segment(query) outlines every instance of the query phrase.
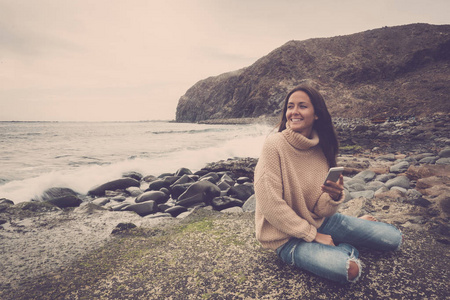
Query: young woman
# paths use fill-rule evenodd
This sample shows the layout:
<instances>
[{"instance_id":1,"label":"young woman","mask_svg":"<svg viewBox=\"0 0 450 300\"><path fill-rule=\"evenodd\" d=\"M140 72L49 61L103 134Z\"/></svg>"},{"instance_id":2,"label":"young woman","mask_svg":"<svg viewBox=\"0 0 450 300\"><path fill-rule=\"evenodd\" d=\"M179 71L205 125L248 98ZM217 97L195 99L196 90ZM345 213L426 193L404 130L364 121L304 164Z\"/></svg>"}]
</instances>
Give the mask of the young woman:
<instances>
[{"instance_id":1,"label":"young woman","mask_svg":"<svg viewBox=\"0 0 450 300\"><path fill-rule=\"evenodd\" d=\"M399 249L403 236L396 228L389 224L378 222L371 215L359 218L341 215L337 211L344 198L343 176L336 182L328 181L323 184L329 168L336 166L336 159L338 152L338 144L331 118L321 94L311 86L304 85L296 88L289 92L285 100L279 131L266 139L262 152L255 170L256 211L255 215L256 237L264 247L275 250L280 258L285 262L311 272L319 276L343 283L356 281L361 273L361 267L356 246L386 251Z\"/></svg>"}]
</instances>

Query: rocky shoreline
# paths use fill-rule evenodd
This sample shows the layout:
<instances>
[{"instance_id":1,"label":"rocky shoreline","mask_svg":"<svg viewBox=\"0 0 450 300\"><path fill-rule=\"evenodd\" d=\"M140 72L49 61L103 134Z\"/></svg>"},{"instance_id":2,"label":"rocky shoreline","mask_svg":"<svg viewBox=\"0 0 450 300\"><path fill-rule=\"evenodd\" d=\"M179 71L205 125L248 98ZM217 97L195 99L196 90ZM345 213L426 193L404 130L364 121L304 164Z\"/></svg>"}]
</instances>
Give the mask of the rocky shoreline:
<instances>
[{"instance_id":1,"label":"rocky shoreline","mask_svg":"<svg viewBox=\"0 0 450 300\"><path fill-rule=\"evenodd\" d=\"M205 265L202 270L201 261L211 262L210 257L217 257L217 250L223 255L229 251L238 256L246 256L246 252L255 254L259 261L252 261L251 266L262 271L258 279L264 283L277 274L265 269L277 262L273 254L262 250L253 237L253 218L254 206L253 173L257 158L235 158L211 163L195 173L183 167L173 173L156 176L131 172L116 180L92 188L87 195L80 195L70 189L58 187L47 190L40 198L33 201L15 204L6 199L0 199L0 299L43 299L60 298L70 299L96 292L98 297L112 298L108 291L119 293L118 285L99 290L85 282L86 286L69 285L69 272L96 272L88 265L83 265L88 257L95 257L102 262L117 259L105 254L110 249L117 249L116 255L125 263L130 252L122 252L117 243L131 243L131 252L140 249L135 243L165 243L174 264L183 266L179 271L171 270L179 276L173 282L181 292L184 280L195 277L187 266L198 266L198 274L214 276L224 281L229 280ZM369 213L381 220L395 225L408 234L406 249L420 251L427 256L425 245L431 242L441 253L436 257L428 256L430 266L448 266L448 247L450 240L448 217L450 210L450 143L446 116L430 121L411 120L383 124L351 123L338 120L337 130L347 144L338 160L338 165L345 167L346 202L341 206L341 212L356 216ZM280 292L278 285L269 286L266 291L250 285L251 281L245 270L245 279L230 286L220 281L215 283L205 278L197 294L191 289L184 291L191 295L222 299L235 298L270 298ZM406 294L439 298L448 292L441 283L448 281L447 267L434 270L436 284L429 277L419 286L408 274L379 274L389 277L409 276ZM132 291L127 297L154 299L172 298L183 299L163 282L155 280L155 285L144 294L138 292L139 287L126 286ZM330 284L310 275L289 270L282 277L286 282L298 276L312 288ZM380 278L369 274L362 279L367 283L378 285ZM412 255L403 250L400 258L394 258L394 266ZM52 287L51 282L68 285L64 291L58 291L58 286ZM211 293L216 285L234 289ZM384 268L377 263L377 254L368 254L377 268ZM347 297L356 296L364 287L351 290ZM112 271L124 268L119 259ZM191 251L204 251L202 256L192 256ZM172 238L179 238L181 242L174 248ZM191 242L198 243L199 250L192 250ZM145 268L157 270L155 264L149 263ZM145 278L150 281L159 274L153 273ZM244 261L234 263L239 270ZM145 255L136 254L136 259L144 259ZM206 249L200 245L203 241L209 245ZM276 265L285 271L287 267ZM161 284L159 293L157 281Z\"/></svg>"}]
</instances>

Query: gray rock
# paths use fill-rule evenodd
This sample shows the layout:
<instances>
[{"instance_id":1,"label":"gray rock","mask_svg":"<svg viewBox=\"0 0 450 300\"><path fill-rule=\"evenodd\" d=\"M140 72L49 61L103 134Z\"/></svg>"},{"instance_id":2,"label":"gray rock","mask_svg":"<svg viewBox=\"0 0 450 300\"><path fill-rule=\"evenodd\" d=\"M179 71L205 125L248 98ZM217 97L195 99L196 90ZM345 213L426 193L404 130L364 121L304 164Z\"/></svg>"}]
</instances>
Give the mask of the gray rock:
<instances>
[{"instance_id":1,"label":"gray rock","mask_svg":"<svg viewBox=\"0 0 450 300\"><path fill-rule=\"evenodd\" d=\"M370 170L365 170L355 175L356 178L360 178L362 179L366 182L368 182L372 180L376 177L376 173Z\"/></svg>"},{"instance_id":2,"label":"gray rock","mask_svg":"<svg viewBox=\"0 0 450 300\"><path fill-rule=\"evenodd\" d=\"M383 182L379 181L371 181L373 182L369 182L366 186L366 189L369 190L371 190L376 191L385 186L385 184Z\"/></svg>"},{"instance_id":3,"label":"gray rock","mask_svg":"<svg viewBox=\"0 0 450 300\"><path fill-rule=\"evenodd\" d=\"M348 190L351 192L363 191L366 190L366 184L363 184L361 183L356 182L348 185Z\"/></svg>"},{"instance_id":4,"label":"gray rock","mask_svg":"<svg viewBox=\"0 0 450 300\"><path fill-rule=\"evenodd\" d=\"M374 179L381 182L385 182L384 183L391 179L395 178L397 176L394 174L391 173L387 174L383 174L379 175Z\"/></svg>"},{"instance_id":5,"label":"gray rock","mask_svg":"<svg viewBox=\"0 0 450 300\"><path fill-rule=\"evenodd\" d=\"M400 173L404 172L409 168L410 164L408 161L402 161L390 167L390 172L395 173Z\"/></svg>"},{"instance_id":6,"label":"gray rock","mask_svg":"<svg viewBox=\"0 0 450 300\"><path fill-rule=\"evenodd\" d=\"M137 197L143 193L143 191L138 187L130 187L125 190L133 197Z\"/></svg>"},{"instance_id":7,"label":"gray rock","mask_svg":"<svg viewBox=\"0 0 450 300\"><path fill-rule=\"evenodd\" d=\"M390 189L395 186L402 187L406 189L410 189L410 181L408 177L404 176L399 176L389 180L385 183L386 187Z\"/></svg>"},{"instance_id":8,"label":"gray rock","mask_svg":"<svg viewBox=\"0 0 450 300\"><path fill-rule=\"evenodd\" d=\"M126 207L125 210L137 212L136 213L139 215L143 217L157 212L157 205L155 201L148 201L146 202L139 203L135 204L132 204Z\"/></svg>"},{"instance_id":9,"label":"gray rock","mask_svg":"<svg viewBox=\"0 0 450 300\"><path fill-rule=\"evenodd\" d=\"M105 197L101 197L103 198L98 198L92 201L92 203L96 205L103 206L109 202L110 202L110 199Z\"/></svg>"},{"instance_id":10,"label":"gray rock","mask_svg":"<svg viewBox=\"0 0 450 300\"><path fill-rule=\"evenodd\" d=\"M396 190L402 193L402 194L406 194L407 193L407 189L402 187L396 186L394 186L390 189L392 190Z\"/></svg>"},{"instance_id":11,"label":"gray rock","mask_svg":"<svg viewBox=\"0 0 450 300\"><path fill-rule=\"evenodd\" d=\"M243 211L241 207L235 206L237 207L233 207L225 209L220 211L222 213L242 213Z\"/></svg>"},{"instance_id":12,"label":"gray rock","mask_svg":"<svg viewBox=\"0 0 450 300\"><path fill-rule=\"evenodd\" d=\"M161 191L148 191L138 196L135 200L136 203L140 203L152 200L156 202L156 204L160 204L166 202L169 198L169 196L165 193Z\"/></svg>"},{"instance_id":13,"label":"gray rock","mask_svg":"<svg viewBox=\"0 0 450 300\"><path fill-rule=\"evenodd\" d=\"M375 192L375 196L379 195L388 191L390 190L385 186L382 187L376 191Z\"/></svg>"},{"instance_id":14,"label":"gray rock","mask_svg":"<svg viewBox=\"0 0 450 300\"><path fill-rule=\"evenodd\" d=\"M436 161L436 164L439 165L449 165L450 163L450 158L448 157L444 157L446 158L441 158Z\"/></svg>"},{"instance_id":15,"label":"gray rock","mask_svg":"<svg viewBox=\"0 0 450 300\"><path fill-rule=\"evenodd\" d=\"M254 188L253 184L237 184L229 189L227 194L230 196L234 197L243 201L246 201L250 196L254 194Z\"/></svg>"},{"instance_id":16,"label":"gray rock","mask_svg":"<svg viewBox=\"0 0 450 300\"><path fill-rule=\"evenodd\" d=\"M436 161L440 158L437 156L428 156L430 157L425 157L419 160L419 163L426 164L432 164L436 163Z\"/></svg>"},{"instance_id":17,"label":"gray rock","mask_svg":"<svg viewBox=\"0 0 450 300\"><path fill-rule=\"evenodd\" d=\"M171 215L172 217L176 217L182 213L186 212L187 210L188 209L182 206L176 205L174 206L169 208L164 211L166 213L172 214Z\"/></svg>"},{"instance_id":18,"label":"gray rock","mask_svg":"<svg viewBox=\"0 0 450 300\"><path fill-rule=\"evenodd\" d=\"M376 160L387 161L395 161L396 159L394 154L387 154L385 155L380 155L380 156L376 158Z\"/></svg>"},{"instance_id":19,"label":"gray rock","mask_svg":"<svg viewBox=\"0 0 450 300\"><path fill-rule=\"evenodd\" d=\"M60 208L74 207L78 207L82 202L80 198L78 193L68 188L53 187L44 191L39 200L50 203Z\"/></svg>"},{"instance_id":20,"label":"gray rock","mask_svg":"<svg viewBox=\"0 0 450 300\"><path fill-rule=\"evenodd\" d=\"M244 212L254 212L256 207L256 197L257 196L253 195L249 197L247 201L243 204L242 208Z\"/></svg>"},{"instance_id":21,"label":"gray rock","mask_svg":"<svg viewBox=\"0 0 450 300\"><path fill-rule=\"evenodd\" d=\"M204 181L199 181L193 184L182 194L178 198L177 205L188 207L203 203L209 205L212 199L219 196L221 191L219 187L212 183L207 180L202 180Z\"/></svg>"},{"instance_id":22,"label":"gray rock","mask_svg":"<svg viewBox=\"0 0 450 300\"><path fill-rule=\"evenodd\" d=\"M241 207L244 203L244 201L232 197L226 196L221 196L223 197L218 197L214 198L211 202L211 204L215 210L221 211L222 210L237 206Z\"/></svg>"},{"instance_id":23,"label":"gray rock","mask_svg":"<svg viewBox=\"0 0 450 300\"><path fill-rule=\"evenodd\" d=\"M440 158L450 158L450 148L447 148L443 149L443 150L438 153L440 154L438 154Z\"/></svg>"},{"instance_id":24,"label":"gray rock","mask_svg":"<svg viewBox=\"0 0 450 300\"><path fill-rule=\"evenodd\" d=\"M153 219L160 218L172 218L172 215L170 213L156 212L157 213L150 214L144 217Z\"/></svg>"},{"instance_id":25,"label":"gray rock","mask_svg":"<svg viewBox=\"0 0 450 300\"><path fill-rule=\"evenodd\" d=\"M122 178L120 179L114 180L101 185L93 188L88 192L89 195L100 196L106 195L105 194L105 190L110 190L125 189L132 186L138 187L140 186L140 182L132 178Z\"/></svg>"}]
</instances>

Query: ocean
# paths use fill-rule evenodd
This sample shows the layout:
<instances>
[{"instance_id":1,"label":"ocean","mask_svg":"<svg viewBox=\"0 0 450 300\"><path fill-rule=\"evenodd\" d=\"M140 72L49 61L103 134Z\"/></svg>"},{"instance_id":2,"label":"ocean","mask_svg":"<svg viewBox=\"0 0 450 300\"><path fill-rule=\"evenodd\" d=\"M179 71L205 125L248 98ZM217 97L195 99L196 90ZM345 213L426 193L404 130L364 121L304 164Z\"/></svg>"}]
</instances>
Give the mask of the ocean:
<instances>
[{"instance_id":1,"label":"ocean","mask_svg":"<svg viewBox=\"0 0 450 300\"><path fill-rule=\"evenodd\" d=\"M163 173L173 173L183 166L195 172L203 167L208 163L235 157L258 157L265 138L272 131L273 127L259 124L245 125L211 125L190 123L158 122L0 122L0 198L7 198L17 203L31 200L50 187L66 187L85 195L92 187L121 177L124 172L135 171L145 175L159 175Z\"/></svg>"}]
</instances>

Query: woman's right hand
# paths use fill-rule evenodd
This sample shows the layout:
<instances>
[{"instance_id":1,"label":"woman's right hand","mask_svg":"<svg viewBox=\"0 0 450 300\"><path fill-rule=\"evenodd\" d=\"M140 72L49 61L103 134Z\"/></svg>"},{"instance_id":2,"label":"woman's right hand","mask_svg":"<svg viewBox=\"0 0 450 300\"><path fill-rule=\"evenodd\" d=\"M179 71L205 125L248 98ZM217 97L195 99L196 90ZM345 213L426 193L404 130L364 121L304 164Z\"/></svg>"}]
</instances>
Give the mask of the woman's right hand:
<instances>
[{"instance_id":1,"label":"woman's right hand","mask_svg":"<svg viewBox=\"0 0 450 300\"><path fill-rule=\"evenodd\" d=\"M331 236L329 235L318 233L317 233L315 238L314 241L321 244L335 246L335 245Z\"/></svg>"}]
</instances>

